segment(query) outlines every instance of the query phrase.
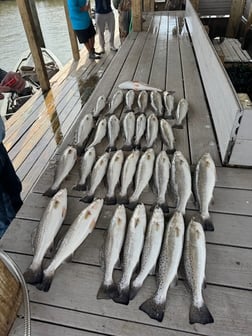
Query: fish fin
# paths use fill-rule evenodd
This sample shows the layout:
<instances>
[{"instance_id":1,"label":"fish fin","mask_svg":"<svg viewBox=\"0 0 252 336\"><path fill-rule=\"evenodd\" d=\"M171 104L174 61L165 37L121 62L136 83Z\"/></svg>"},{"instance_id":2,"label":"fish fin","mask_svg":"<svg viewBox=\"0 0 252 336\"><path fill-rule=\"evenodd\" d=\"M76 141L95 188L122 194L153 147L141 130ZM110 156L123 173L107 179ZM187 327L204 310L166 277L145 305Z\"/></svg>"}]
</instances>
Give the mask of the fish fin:
<instances>
[{"instance_id":1,"label":"fish fin","mask_svg":"<svg viewBox=\"0 0 252 336\"><path fill-rule=\"evenodd\" d=\"M84 146L77 146L76 148L77 152L77 156L80 157L82 156L84 150Z\"/></svg>"},{"instance_id":2,"label":"fish fin","mask_svg":"<svg viewBox=\"0 0 252 336\"><path fill-rule=\"evenodd\" d=\"M110 151L114 152L117 151L117 147L115 146L109 146L106 148L106 152L112 152Z\"/></svg>"},{"instance_id":3,"label":"fish fin","mask_svg":"<svg viewBox=\"0 0 252 336\"><path fill-rule=\"evenodd\" d=\"M45 276L44 274L42 282L36 285L36 288L42 291L48 292L51 286L52 281L53 279L53 275L55 274L49 276Z\"/></svg>"},{"instance_id":4,"label":"fish fin","mask_svg":"<svg viewBox=\"0 0 252 336\"><path fill-rule=\"evenodd\" d=\"M87 186L85 182L84 184L78 184L72 187L74 188L71 189L79 191L83 191L87 190Z\"/></svg>"},{"instance_id":5,"label":"fish fin","mask_svg":"<svg viewBox=\"0 0 252 336\"><path fill-rule=\"evenodd\" d=\"M141 145L139 144L135 144L134 147L135 150L140 150L141 149Z\"/></svg>"},{"instance_id":6,"label":"fish fin","mask_svg":"<svg viewBox=\"0 0 252 336\"><path fill-rule=\"evenodd\" d=\"M139 202L131 202L127 204L125 204L126 208L131 209L129 210L134 210L138 203Z\"/></svg>"},{"instance_id":7,"label":"fish fin","mask_svg":"<svg viewBox=\"0 0 252 336\"><path fill-rule=\"evenodd\" d=\"M169 208L167 204L163 203L162 204L158 204L163 211L165 213L169 213Z\"/></svg>"},{"instance_id":8,"label":"fish fin","mask_svg":"<svg viewBox=\"0 0 252 336\"><path fill-rule=\"evenodd\" d=\"M44 192L43 195L44 196L53 197L59 190L59 188L55 189L52 189L50 188Z\"/></svg>"},{"instance_id":9,"label":"fish fin","mask_svg":"<svg viewBox=\"0 0 252 336\"><path fill-rule=\"evenodd\" d=\"M114 196L110 197L106 196L104 200L104 204L109 205L115 205L116 203L116 197Z\"/></svg>"},{"instance_id":10,"label":"fish fin","mask_svg":"<svg viewBox=\"0 0 252 336\"><path fill-rule=\"evenodd\" d=\"M162 322L164 316L165 308L165 302L160 303L156 303L154 299L155 298L151 298L147 300L138 308L141 310L147 314L148 314L150 318L154 319L160 322Z\"/></svg>"},{"instance_id":11,"label":"fish fin","mask_svg":"<svg viewBox=\"0 0 252 336\"><path fill-rule=\"evenodd\" d=\"M173 127L171 128L179 129L183 129L184 128L182 124L175 124L171 126Z\"/></svg>"},{"instance_id":12,"label":"fish fin","mask_svg":"<svg viewBox=\"0 0 252 336\"><path fill-rule=\"evenodd\" d=\"M129 300L133 300L137 294L141 287L142 286L131 286L129 294Z\"/></svg>"},{"instance_id":13,"label":"fish fin","mask_svg":"<svg viewBox=\"0 0 252 336\"><path fill-rule=\"evenodd\" d=\"M120 194L117 198L117 203L120 204L127 204L130 202L128 200L128 196L127 195L125 196L120 196Z\"/></svg>"},{"instance_id":14,"label":"fish fin","mask_svg":"<svg viewBox=\"0 0 252 336\"><path fill-rule=\"evenodd\" d=\"M84 196L84 197L79 200L86 203L91 203L94 199L94 195L88 195Z\"/></svg>"},{"instance_id":15,"label":"fish fin","mask_svg":"<svg viewBox=\"0 0 252 336\"><path fill-rule=\"evenodd\" d=\"M130 304L129 303L129 299L130 301L129 296L130 298L129 293L129 287L127 287L121 290L118 290L118 287L117 289L118 293L112 298L114 302L126 305Z\"/></svg>"},{"instance_id":16,"label":"fish fin","mask_svg":"<svg viewBox=\"0 0 252 336\"><path fill-rule=\"evenodd\" d=\"M23 275L26 282L27 283L32 284L36 284L41 282L43 277L43 273L42 266L35 270L30 269L32 268L27 268Z\"/></svg>"},{"instance_id":17,"label":"fish fin","mask_svg":"<svg viewBox=\"0 0 252 336\"><path fill-rule=\"evenodd\" d=\"M97 295L97 299L111 299L117 296L118 294L117 288L116 284L113 283L113 284L107 286L102 283L98 291Z\"/></svg>"},{"instance_id":18,"label":"fish fin","mask_svg":"<svg viewBox=\"0 0 252 336\"><path fill-rule=\"evenodd\" d=\"M123 145L121 149L124 151L132 151L133 149L133 145L131 144L129 145Z\"/></svg>"},{"instance_id":19,"label":"fish fin","mask_svg":"<svg viewBox=\"0 0 252 336\"><path fill-rule=\"evenodd\" d=\"M169 156L170 155L174 154L176 150L175 148L173 149L168 149L167 147L166 152Z\"/></svg>"},{"instance_id":20,"label":"fish fin","mask_svg":"<svg viewBox=\"0 0 252 336\"><path fill-rule=\"evenodd\" d=\"M214 321L213 317L210 312L208 308L204 302L203 305L201 307L197 307L192 304L191 305L189 315L189 320L190 324L198 323L203 324L213 323Z\"/></svg>"},{"instance_id":21,"label":"fish fin","mask_svg":"<svg viewBox=\"0 0 252 336\"><path fill-rule=\"evenodd\" d=\"M203 218L203 223L202 223L204 231L214 231L214 226L212 221L210 217L206 218Z\"/></svg>"}]
</instances>

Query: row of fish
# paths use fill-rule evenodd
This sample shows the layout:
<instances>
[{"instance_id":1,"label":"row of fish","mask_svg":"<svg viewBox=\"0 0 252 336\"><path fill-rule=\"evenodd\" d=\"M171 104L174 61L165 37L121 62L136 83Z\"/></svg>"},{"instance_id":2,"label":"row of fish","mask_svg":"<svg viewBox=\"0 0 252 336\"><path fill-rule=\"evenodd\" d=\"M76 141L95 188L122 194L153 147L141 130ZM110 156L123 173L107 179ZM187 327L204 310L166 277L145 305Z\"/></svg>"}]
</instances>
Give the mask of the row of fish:
<instances>
[{"instance_id":1,"label":"row of fish","mask_svg":"<svg viewBox=\"0 0 252 336\"><path fill-rule=\"evenodd\" d=\"M143 311L147 313L150 317L159 321L163 321L166 303L167 291L177 280L178 269L182 254L184 242L184 220L181 212L175 211L168 224L165 229L164 217L163 210L159 207L155 207L154 211L148 225L145 207L143 204L139 204L135 209L127 226L126 210L122 204L118 206L111 220L107 233L104 249L104 274L102 283L97 294L97 299L112 299L118 303L127 304L137 295L149 273L154 275L157 264L157 288L153 296L144 302L139 308ZM212 323L213 319L203 299L202 290L205 279L206 249L205 244L205 237L202 225L193 218L190 222L187 228L184 251L184 265L186 277L191 289L192 297L189 318L190 323ZM114 282L113 273L116 264L119 260L120 254L123 248L122 274L121 278L117 284ZM140 262L140 269L133 281L133 275Z\"/></svg>"},{"instance_id":2,"label":"row of fish","mask_svg":"<svg viewBox=\"0 0 252 336\"><path fill-rule=\"evenodd\" d=\"M80 169L80 179L74 189L81 190L87 190L86 194L81 200L88 203L92 202L95 196L95 192L105 177L106 179L107 190L105 200L105 204L127 204L127 207L134 209L139 200L142 193L152 179L157 197L155 203L161 207L165 213L169 211L166 199L168 188L170 183L172 191L176 198L176 209L184 215L188 200L193 192L200 208L200 213L202 217L204 229L210 231L214 229L210 216L208 208L213 196L216 178L216 170L214 162L209 153L205 153L200 159L196 166L192 185L191 169L185 157L180 151L176 151L173 155L171 162L166 152L162 151L156 156L152 148L141 154L139 150L132 151L124 160L124 153L121 149L112 154L105 152L97 161L95 148L92 147L87 150L82 158ZM52 186L46 191L45 195L51 195L56 193L62 182L69 173L74 165L77 156L75 148L68 146L60 159L56 170L56 174ZM134 183L134 190L129 198L129 187ZM120 190L116 197L116 189L120 184Z\"/></svg>"},{"instance_id":3,"label":"row of fish","mask_svg":"<svg viewBox=\"0 0 252 336\"><path fill-rule=\"evenodd\" d=\"M180 99L175 110L175 100L174 96L171 92L165 91L161 93L156 90L151 90L149 95L147 90L141 90L137 96L135 90L133 89L128 90L124 97L124 92L119 88L113 95L109 105L109 109L105 115L113 115L118 107L125 102L127 112L136 110L136 112L140 113L144 113L147 109L149 102L155 114L159 117L163 117L169 119L175 119L174 127L182 128L182 122L188 112L189 107L188 102L185 98ZM106 107L106 97L103 95L98 97L95 108L92 113L96 119ZM133 108L136 101L137 103L137 109Z\"/></svg>"},{"instance_id":4,"label":"row of fish","mask_svg":"<svg viewBox=\"0 0 252 336\"><path fill-rule=\"evenodd\" d=\"M25 272L24 277L26 282L32 284L36 284L37 288L44 291L48 291L50 288L52 280L56 271L61 264L72 255L94 229L103 205L103 199L98 199L96 200L82 211L73 222L64 236L59 246L55 255L48 266L43 271L43 261L45 256L49 249L53 244L54 240L60 229L65 218L67 210L67 189L60 189L50 201L41 218L40 222L37 227L35 238L33 242L34 250L34 254L32 262Z\"/></svg>"},{"instance_id":5,"label":"row of fish","mask_svg":"<svg viewBox=\"0 0 252 336\"><path fill-rule=\"evenodd\" d=\"M136 117L133 112L129 112L124 116L122 123L123 132L125 139L122 149L126 151L130 151L134 148L140 149L142 147L141 142L145 137L145 142L143 149L151 148L155 142L159 137L159 133L160 133L162 141L167 148L167 152L171 153L175 151L175 139L172 128L168 121L163 118L159 120L154 113L150 114L147 118L143 113ZM91 132L95 125L94 119L91 114L87 114L81 121L76 133L74 143L74 147L76 147L78 155L80 155L84 149L88 149L101 143L107 135L108 143L107 151L114 151L117 149L116 142L121 133L121 122L115 115L111 115L108 119L104 118L99 121L95 129L95 133L92 140L86 147L85 142L90 139Z\"/></svg>"}]
</instances>

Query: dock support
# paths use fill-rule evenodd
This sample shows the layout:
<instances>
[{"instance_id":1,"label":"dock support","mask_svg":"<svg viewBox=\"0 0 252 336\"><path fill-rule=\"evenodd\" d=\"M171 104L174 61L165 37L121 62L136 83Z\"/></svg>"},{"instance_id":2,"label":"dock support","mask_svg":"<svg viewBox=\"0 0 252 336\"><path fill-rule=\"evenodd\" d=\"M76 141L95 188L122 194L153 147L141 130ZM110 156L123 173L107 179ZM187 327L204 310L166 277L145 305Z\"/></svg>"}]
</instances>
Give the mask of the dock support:
<instances>
[{"instance_id":1,"label":"dock support","mask_svg":"<svg viewBox=\"0 0 252 336\"><path fill-rule=\"evenodd\" d=\"M246 0L233 0L232 3L231 7L230 16L227 29L226 36L232 38L236 38L243 13L245 5Z\"/></svg>"},{"instance_id":2,"label":"dock support","mask_svg":"<svg viewBox=\"0 0 252 336\"><path fill-rule=\"evenodd\" d=\"M142 1L140 0L133 0L132 3L132 25L133 31L138 32L140 32L142 29Z\"/></svg>"},{"instance_id":3,"label":"dock support","mask_svg":"<svg viewBox=\"0 0 252 336\"><path fill-rule=\"evenodd\" d=\"M64 6L66 17L68 29L70 40L72 50L73 58L76 62L77 61L80 59L80 55L78 45L77 39L74 31L73 31L69 16L69 14L67 4L67 0L64 0Z\"/></svg>"},{"instance_id":4,"label":"dock support","mask_svg":"<svg viewBox=\"0 0 252 336\"><path fill-rule=\"evenodd\" d=\"M17 3L27 37L30 48L33 58L37 75L42 91L45 92L50 89L50 85L41 50L41 40L38 34L38 27L40 27L37 14L33 14L37 11L33 0L27 0L29 1L21 0L17 0Z\"/></svg>"}]
</instances>

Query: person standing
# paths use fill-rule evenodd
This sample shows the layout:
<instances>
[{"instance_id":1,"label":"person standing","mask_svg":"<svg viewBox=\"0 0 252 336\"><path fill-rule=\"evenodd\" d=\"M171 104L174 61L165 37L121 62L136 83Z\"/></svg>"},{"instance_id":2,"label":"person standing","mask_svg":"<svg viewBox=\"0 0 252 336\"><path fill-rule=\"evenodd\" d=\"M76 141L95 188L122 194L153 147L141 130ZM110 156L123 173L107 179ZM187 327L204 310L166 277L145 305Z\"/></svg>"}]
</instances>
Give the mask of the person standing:
<instances>
[{"instance_id":1,"label":"person standing","mask_svg":"<svg viewBox=\"0 0 252 336\"><path fill-rule=\"evenodd\" d=\"M88 51L90 59L100 59L100 53L96 52L94 47L95 39L94 39L96 32L90 16L89 14L90 6L89 0L67 0L68 7L70 20L74 31L78 39L79 43L83 43Z\"/></svg>"},{"instance_id":2,"label":"person standing","mask_svg":"<svg viewBox=\"0 0 252 336\"><path fill-rule=\"evenodd\" d=\"M129 33L130 32L131 22L131 0L113 0L113 4L116 9L118 9L119 30L119 35L121 43L123 43L123 42Z\"/></svg>"},{"instance_id":3,"label":"person standing","mask_svg":"<svg viewBox=\"0 0 252 336\"><path fill-rule=\"evenodd\" d=\"M22 190L22 186L20 181L9 158L8 154L2 142L5 136L5 129L3 121L0 115L0 238L1 238L23 203L20 195ZM19 93L22 92L25 87L26 82L18 73L12 72L7 72L0 68L0 99L4 99L4 93L12 91L15 91Z\"/></svg>"},{"instance_id":4,"label":"person standing","mask_svg":"<svg viewBox=\"0 0 252 336\"><path fill-rule=\"evenodd\" d=\"M99 41L101 49L101 53L105 53L105 41L104 36L106 24L107 24L110 35L109 43L110 45L110 50L114 51L118 51L117 50L114 45L115 18L114 15L111 5L111 0L95 0L95 14L96 26L98 31Z\"/></svg>"}]
</instances>

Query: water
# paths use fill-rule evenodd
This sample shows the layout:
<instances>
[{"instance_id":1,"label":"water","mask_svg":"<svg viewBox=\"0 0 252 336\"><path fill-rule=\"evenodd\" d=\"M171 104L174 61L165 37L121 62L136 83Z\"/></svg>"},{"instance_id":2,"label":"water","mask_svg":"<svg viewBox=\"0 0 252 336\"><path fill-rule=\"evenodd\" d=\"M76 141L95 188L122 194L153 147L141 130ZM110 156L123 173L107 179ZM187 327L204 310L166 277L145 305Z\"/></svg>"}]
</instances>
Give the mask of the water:
<instances>
[{"instance_id":1,"label":"water","mask_svg":"<svg viewBox=\"0 0 252 336\"><path fill-rule=\"evenodd\" d=\"M40 1L35 1L41 28L46 48L50 49L59 59L63 65L67 63L72 58L72 54L66 19L64 9L63 0L53 0L45 1L47 0ZM0 1L0 43L1 47L0 60L0 67L8 71L14 69L20 57L29 47L23 24L16 1L10 1Z\"/></svg>"}]
</instances>

